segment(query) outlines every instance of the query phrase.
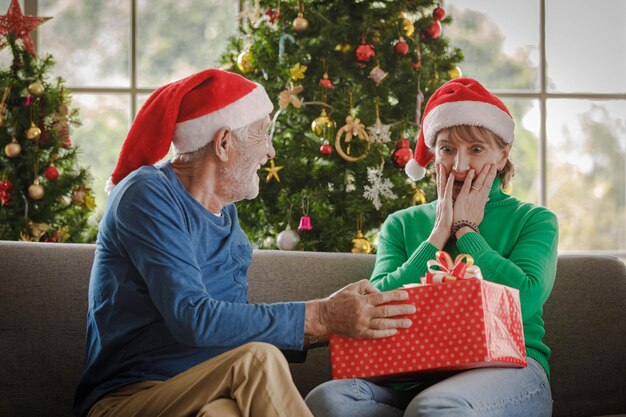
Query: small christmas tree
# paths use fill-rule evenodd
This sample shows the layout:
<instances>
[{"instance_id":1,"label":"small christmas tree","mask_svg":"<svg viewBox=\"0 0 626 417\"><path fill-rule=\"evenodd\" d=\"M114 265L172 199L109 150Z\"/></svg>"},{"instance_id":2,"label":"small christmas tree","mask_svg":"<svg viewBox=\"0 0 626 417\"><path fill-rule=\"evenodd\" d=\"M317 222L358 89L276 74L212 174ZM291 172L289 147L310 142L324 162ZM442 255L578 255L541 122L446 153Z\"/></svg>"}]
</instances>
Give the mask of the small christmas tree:
<instances>
[{"instance_id":1,"label":"small christmas tree","mask_svg":"<svg viewBox=\"0 0 626 417\"><path fill-rule=\"evenodd\" d=\"M222 60L225 66L262 84L278 105L274 120L273 142L276 150L276 160L262 177L260 196L256 200L237 203L241 221L248 236L258 247L326 251L371 252L369 236L376 234L387 215L394 211L437 198L431 174L416 184L408 181L403 169L412 154L411 140L416 137L425 100L445 81L461 75L457 64L462 58L460 50L450 48L442 33L442 26L451 23L444 10L432 1L275 0L269 1L256 0L242 12L241 34L233 40ZM289 219L301 217L300 237L291 227Z\"/></svg>"},{"instance_id":2,"label":"small christmas tree","mask_svg":"<svg viewBox=\"0 0 626 417\"><path fill-rule=\"evenodd\" d=\"M77 148L72 146L70 138L70 126L79 125L77 110L69 110L70 94L63 86L61 77L51 83L46 80L46 75L55 62L49 55L40 60L37 56L29 33L48 19L23 15L17 0L12 0L6 15L0 17L0 34L2 47L10 46L13 56L12 66L0 69L0 146L5 150L0 155L0 240L57 241L79 242L85 241L89 214L94 208L94 198L88 184L88 171L77 166Z\"/></svg>"}]
</instances>

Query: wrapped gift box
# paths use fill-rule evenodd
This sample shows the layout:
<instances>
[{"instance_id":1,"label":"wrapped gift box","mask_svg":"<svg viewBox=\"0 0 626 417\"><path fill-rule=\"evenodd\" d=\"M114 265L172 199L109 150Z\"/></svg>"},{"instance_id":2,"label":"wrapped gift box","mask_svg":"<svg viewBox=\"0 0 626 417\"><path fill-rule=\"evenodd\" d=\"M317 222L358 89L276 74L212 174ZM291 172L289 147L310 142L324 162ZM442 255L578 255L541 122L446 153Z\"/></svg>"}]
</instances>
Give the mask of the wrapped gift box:
<instances>
[{"instance_id":1,"label":"wrapped gift box","mask_svg":"<svg viewBox=\"0 0 626 417\"><path fill-rule=\"evenodd\" d=\"M331 334L330 339L330 353L333 379L354 378L368 378L394 375L400 379L417 374L463 370L484 367L524 367L527 363L518 290L476 278L469 278L404 288L410 295L409 301L418 308L414 314L406 316L412 320L411 328L399 330L395 336L379 339L357 339Z\"/></svg>"}]
</instances>

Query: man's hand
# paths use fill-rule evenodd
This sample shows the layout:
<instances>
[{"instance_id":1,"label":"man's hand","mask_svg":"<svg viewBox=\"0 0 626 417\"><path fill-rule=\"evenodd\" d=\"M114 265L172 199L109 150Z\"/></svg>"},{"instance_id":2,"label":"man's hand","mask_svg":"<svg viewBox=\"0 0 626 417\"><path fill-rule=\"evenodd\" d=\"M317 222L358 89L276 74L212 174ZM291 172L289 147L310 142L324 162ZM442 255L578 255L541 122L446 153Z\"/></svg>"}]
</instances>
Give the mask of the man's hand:
<instances>
[{"instance_id":1,"label":"man's hand","mask_svg":"<svg viewBox=\"0 0 626 417\"><path fill-rule=\"evenodd\" d=\"M413 314L416 310L413 304L381 305L393 301L399 301L408 299L408 293L400 290L381 292L374 287L368 280L362 280L356 283L351 284L322 300L306 303L305 333L316 336L330 333L334 333L357 338L377 338L389 336L396 334L398 328L407 328L411 326L411 320L404 318L392 318L399 315Z\"/></svg>"}]
</instances>

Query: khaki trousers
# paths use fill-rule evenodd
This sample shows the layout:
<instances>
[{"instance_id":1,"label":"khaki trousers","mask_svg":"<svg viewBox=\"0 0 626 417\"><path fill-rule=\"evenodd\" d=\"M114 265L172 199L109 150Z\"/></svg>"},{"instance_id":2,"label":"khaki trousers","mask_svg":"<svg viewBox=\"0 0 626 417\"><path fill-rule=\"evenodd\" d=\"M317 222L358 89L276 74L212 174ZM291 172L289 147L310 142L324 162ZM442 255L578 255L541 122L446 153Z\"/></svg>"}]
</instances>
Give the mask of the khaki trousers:
<instances>
[{"instance_id":1,"label":"khaki trousers","mask_svg":"<svg viewBox=\"0 0 626 417\"><path fill-rule=\"evenodd\" d=\"M299 393L292 380L288 364L282 353L273 345L255 342L247 344L206 361L166 381L146 381L126 386L103 397L90 410L87 417L274 417L313 417Z\"/></svg>"}]
</instances>

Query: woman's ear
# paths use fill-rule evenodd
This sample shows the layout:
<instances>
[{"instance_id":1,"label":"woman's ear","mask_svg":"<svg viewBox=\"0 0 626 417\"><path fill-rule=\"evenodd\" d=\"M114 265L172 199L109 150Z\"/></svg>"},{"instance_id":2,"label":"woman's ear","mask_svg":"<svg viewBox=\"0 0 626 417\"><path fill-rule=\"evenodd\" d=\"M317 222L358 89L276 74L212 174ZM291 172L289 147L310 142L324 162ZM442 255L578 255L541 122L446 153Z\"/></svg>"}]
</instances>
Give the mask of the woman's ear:
<instances>
[{"instance_id":1,"label":"woman's ear","mask_svg":"<svg viewBox=\"0 0 626 417\"><path fill-rule=\"evenodd\" d=\"M497 170L500 171L504 168L508 159L512 145L513 144L507 144L506 146L500 149L501 153L501 158L497 165Z\"/></svg>"}]
</instances>

